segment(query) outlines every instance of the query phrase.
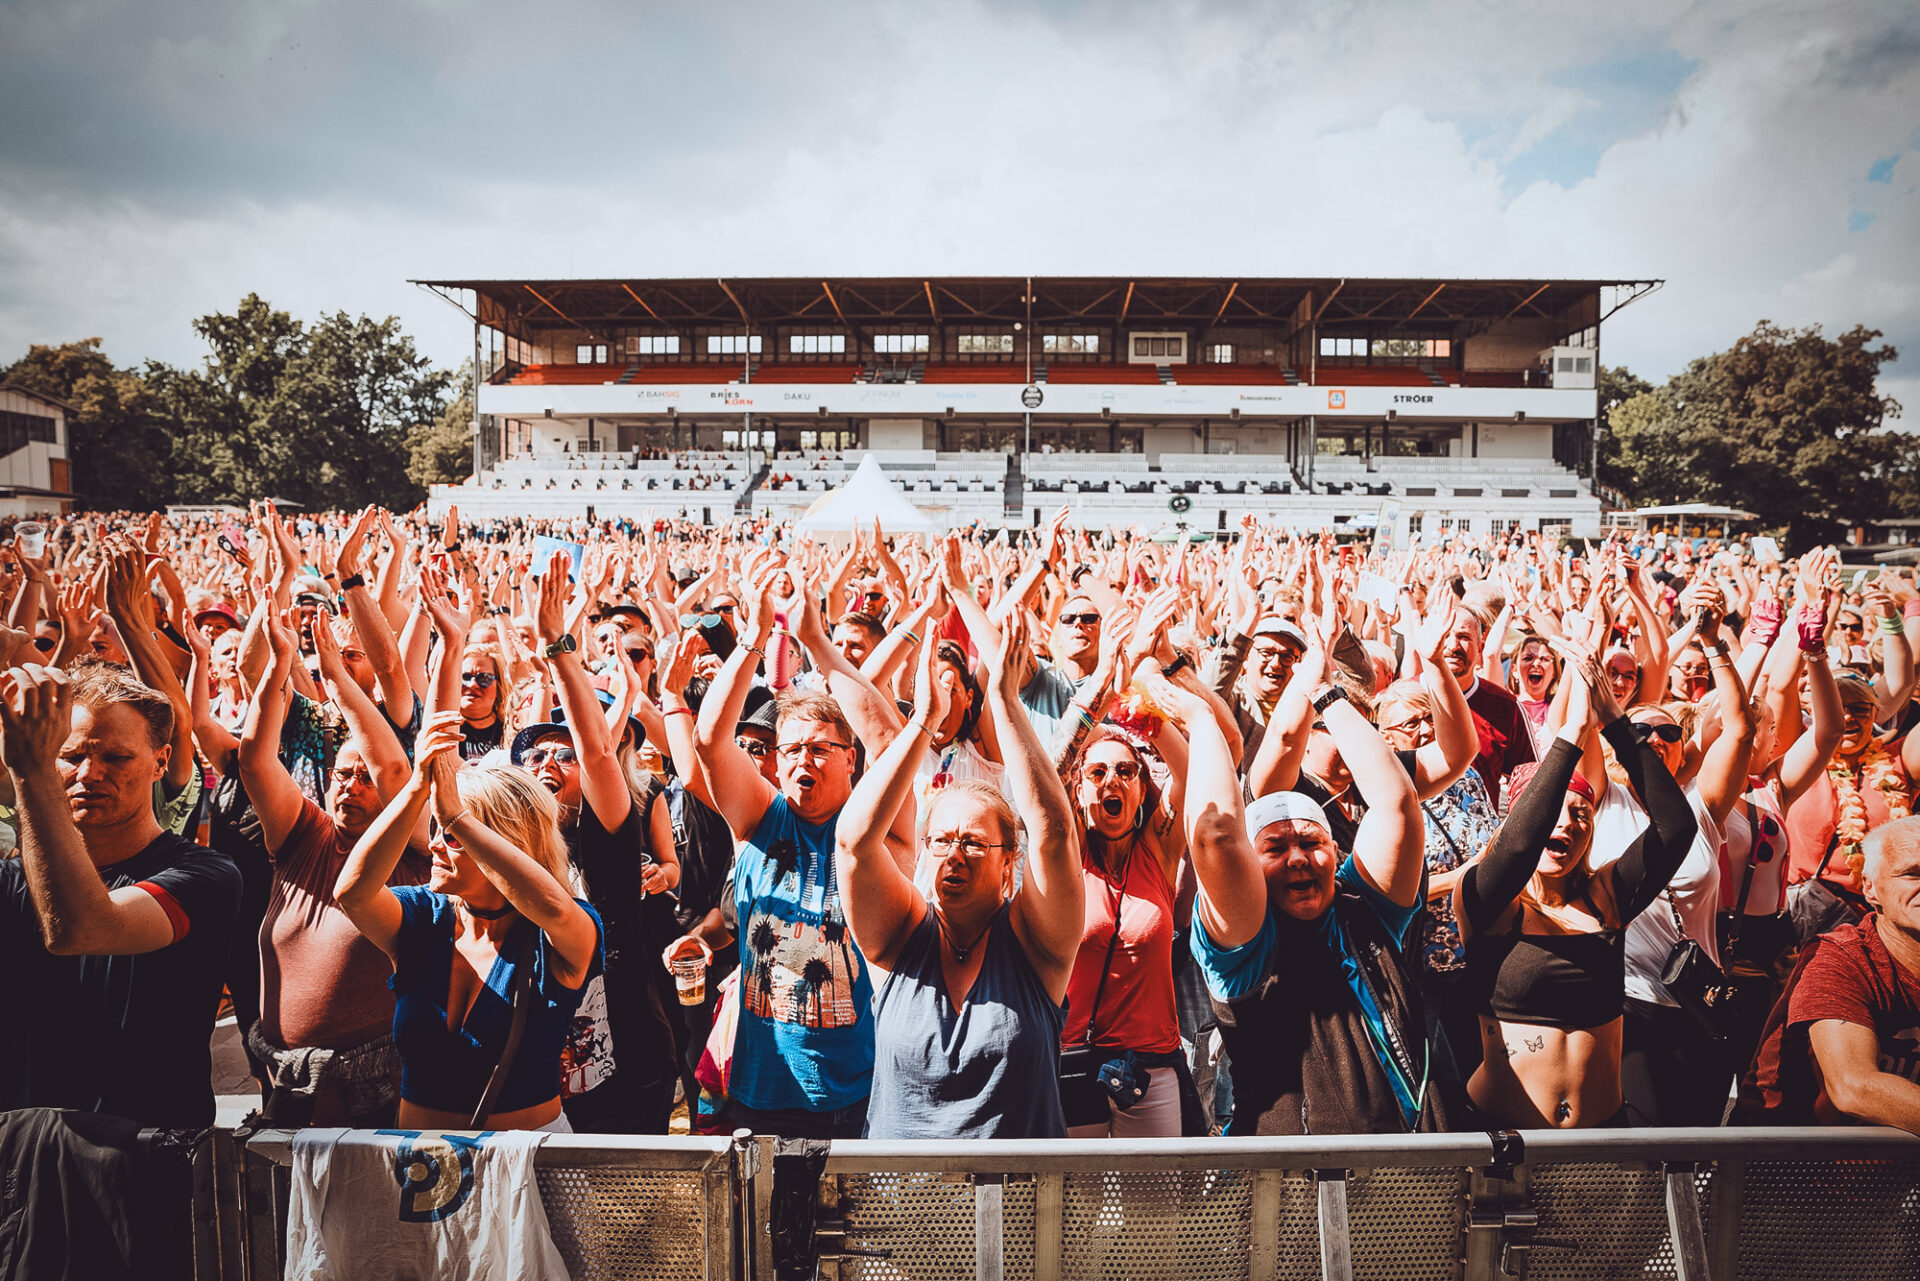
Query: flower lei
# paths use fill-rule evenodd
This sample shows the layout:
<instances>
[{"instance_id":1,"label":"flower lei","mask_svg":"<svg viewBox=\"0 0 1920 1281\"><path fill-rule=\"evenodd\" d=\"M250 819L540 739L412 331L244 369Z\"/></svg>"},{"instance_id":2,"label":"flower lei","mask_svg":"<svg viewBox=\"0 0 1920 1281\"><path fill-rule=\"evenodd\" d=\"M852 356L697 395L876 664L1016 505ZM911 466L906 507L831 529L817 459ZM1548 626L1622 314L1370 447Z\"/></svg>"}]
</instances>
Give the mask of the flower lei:
<instances>
[{"instance_id":1,"label":"flower lei","mask_svg":"<svg viewBox=\"0 0 1920 1281\"><path fill-rule=\"evenodd\" d=\"M1857 878L1864 864L1861 844L1868 830L1868 815L1861 789L1861 784L1879 791L1891 820L1911 815L1910 783L1899 762L1876 741L1868 745L1856 767L1849 767L1837 754L1829 763L1827 775L1836 797L1836 852L1847 859Z\"/></svg>"}]
</instances>

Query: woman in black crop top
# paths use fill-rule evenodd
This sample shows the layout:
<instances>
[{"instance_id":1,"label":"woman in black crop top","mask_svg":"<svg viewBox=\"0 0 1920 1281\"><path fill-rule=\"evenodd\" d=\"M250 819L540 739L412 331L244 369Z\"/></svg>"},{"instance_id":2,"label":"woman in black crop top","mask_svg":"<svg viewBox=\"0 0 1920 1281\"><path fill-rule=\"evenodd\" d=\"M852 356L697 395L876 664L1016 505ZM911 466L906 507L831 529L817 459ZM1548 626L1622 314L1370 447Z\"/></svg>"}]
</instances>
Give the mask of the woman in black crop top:
<instances>
[{"instance_id":1,"label":"woman in black crop top","mask_svg":"<svg viewBox=\"0 0 1920 1281\"><path fill-rule=\"evenodd\" d=\"M1591 649L1568 644L1566 722L1530 779L1516 774L1508 815L1481 860L1467 868L1456 891L1454 907L1466 945L1468 980L1480 993L1484 1061L1468 1085L1469 1098L1493 1122L1508 1127L1577 1127L1609 1124L1620 1110L1625 925L1659 897L1696 836L1696 820L1683 794L1642 731L1625 718ZM1649 819L1649 826L1614 863L1592 871L1593 791L1575 772L1582 742L1596 728L1613 747Z\"/></svg>"}]
</instances>

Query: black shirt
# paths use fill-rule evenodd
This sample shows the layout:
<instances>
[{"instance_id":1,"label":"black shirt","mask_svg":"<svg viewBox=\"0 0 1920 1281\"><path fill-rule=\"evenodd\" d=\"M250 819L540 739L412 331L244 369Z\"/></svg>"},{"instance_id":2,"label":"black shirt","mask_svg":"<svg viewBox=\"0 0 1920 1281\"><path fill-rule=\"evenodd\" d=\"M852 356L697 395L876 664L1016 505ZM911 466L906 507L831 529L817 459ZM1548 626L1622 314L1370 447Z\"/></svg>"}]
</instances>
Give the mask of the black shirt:
<instances>
[{"instance_id":1,"label":"black shirt","mask_svg":"<svg viewBox=\"0 0 1920 1281\"><path fill-rule=\"evenodd\" d=\"M0 951L8 968L6 1032L0 1052L0 1108L39 1106L70 1107L122 1116L149 1126L192 1128L211 1125L214 1116L209 1043L241 893L241 873L230 858L165 832L130 859L99 869L109 891L138 884L149 886L175 923L175 942L142 955L57 957L45 950L20 859L0 863Z\"/></svg>"},{"instance_id":2,"label":"black shirt","mask_svg":"<svg viewBox=\"0 0 1920 1281\"><path fill-rule=\"evenodd\" d=\"M497 748L501 747L504 741L504 721L497 717L492 725L485 727L476 727L464 721L461 726L462 736L460 755L463 761L474 760Z\"/></svg>"},{"instance_id":3,"label":"black shirt","mask_svg":"<svg viewBox=\"0 0 1920 1281\"><path fill-rule=\"evenodd\" d=\"M654 861L649 851L645 807L635 802L616 831L608 833L589 804L583 801L576 824L564 830L570 855L585 884L586 897L602 918L606 1001L615 1073L633 1082L653 1082L673 1074L673 1038L653 971L664 968L660 953L672 938L661 936L641 888L642 871Z\"/></svg>"},{"instance_id":4,"label":"black shirt","mask_svg":"<svg viewBox=\"0 0 1920 1281\"><path fill-rule=\"evenodd\" d=\"M1293 790L1309 797L1321 805L1327 814L1334 843L1340 850L1351 850L1360 821L1367 809L1358 787L1350 783L1348 789L1356 814L1351 817L1335 801L1331 789L1324 782L1302 769ZM1414 778L1417 765L1417 753L1412 750L1401 750L1393 753L1409 779Z\"/></svg>"}]
</instances>

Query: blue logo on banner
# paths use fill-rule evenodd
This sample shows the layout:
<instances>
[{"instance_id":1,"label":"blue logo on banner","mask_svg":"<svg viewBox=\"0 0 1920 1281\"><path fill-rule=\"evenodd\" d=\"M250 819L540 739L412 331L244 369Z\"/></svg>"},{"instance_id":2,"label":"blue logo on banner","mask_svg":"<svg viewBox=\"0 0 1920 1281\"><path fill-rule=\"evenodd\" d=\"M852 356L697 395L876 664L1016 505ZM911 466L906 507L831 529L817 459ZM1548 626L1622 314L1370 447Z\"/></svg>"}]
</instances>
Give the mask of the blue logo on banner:
<instances>
[{"instance_id":1,"label":"blue logo on banner","mask_svg":"<svg viewBox=\"0 0 1920 1281\"><path fill-rule=\"evenodd\" d=\"M472 1195L474 1176L474 1160L480 1145L493 1132L484 1132L477 1136L382 1129L379 1133L400 1139L394 1155L394 1174L400 1190L398 1216L401 1222L438 1222L457 1212Z\"/></svg>"}]
</instances>

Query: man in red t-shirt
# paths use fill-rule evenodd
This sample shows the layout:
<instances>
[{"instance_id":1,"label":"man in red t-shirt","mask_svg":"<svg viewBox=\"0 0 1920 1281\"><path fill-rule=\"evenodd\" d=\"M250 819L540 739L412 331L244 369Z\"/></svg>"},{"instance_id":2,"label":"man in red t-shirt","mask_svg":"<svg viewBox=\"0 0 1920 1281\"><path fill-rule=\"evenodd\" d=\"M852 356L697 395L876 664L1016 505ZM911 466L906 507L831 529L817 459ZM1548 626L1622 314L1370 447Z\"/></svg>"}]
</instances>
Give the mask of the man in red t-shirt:
<instances>
[{"instance_id":1,"label":"man in red t-shirt","mask_svg":"<svg viewBox=\"0 0 1920 1281\"><path fill-rule=\"evenodd\" d=\"M1473 717L1480 744L1473 767L1480 775L1495 808L1499 808L1503 778L1519 766L1535 760L1532 742L1515 696L1502 687L1478 678L1483 656L1484 631L1481 619L1463 607L1453 612L1452 626L1441 655L1460 685Z\"/></svg>"},{"instance_id":2,"label":"man in red t-shirt","mask_svg":"<svg viewBox=\"0 0 1920 1281\"><path fill-rule=\"evenodd\" d=\"M1886 1124L1920 1134L1920 816L1890 822L1870 833L1864 843L1863 889L1874 910L1856 925L1844 925L1821 937L1803 958L1773 1014L1743 1091L1743 1110L1750 1119L1776 1124L1817 1122Z\"/></svg>"},{"instance_id":3,"label":"man in red t-shirt","mask_svg":"<svg viewBox=\"0 0 1920 1281\"><path fill-rule=\"evenodd\" d=\"M246 1032L250 1048L272 1073L262 1114L267 1123L283 1126L314 1124L375 1128L391 1124L398 1096L399 1058L391 1043L394 999L387 982L392 967L384 953L359 932L333 898L333 886L349 851L408 777L409 770L397 737L368 694L352 679L326 626L312 628L322 677L352 732L330 770L324 811L303 795L277 752L291 693L289 677L297 656L295 636L287 622L270 616L265 625L273 657L255 697L237 755L240 777L259 819L275 871L261 931L261 1020ZM426 857L410 851L395 870L392 884L423 882L429 869Z\"/></svg>"}]
</instances>

